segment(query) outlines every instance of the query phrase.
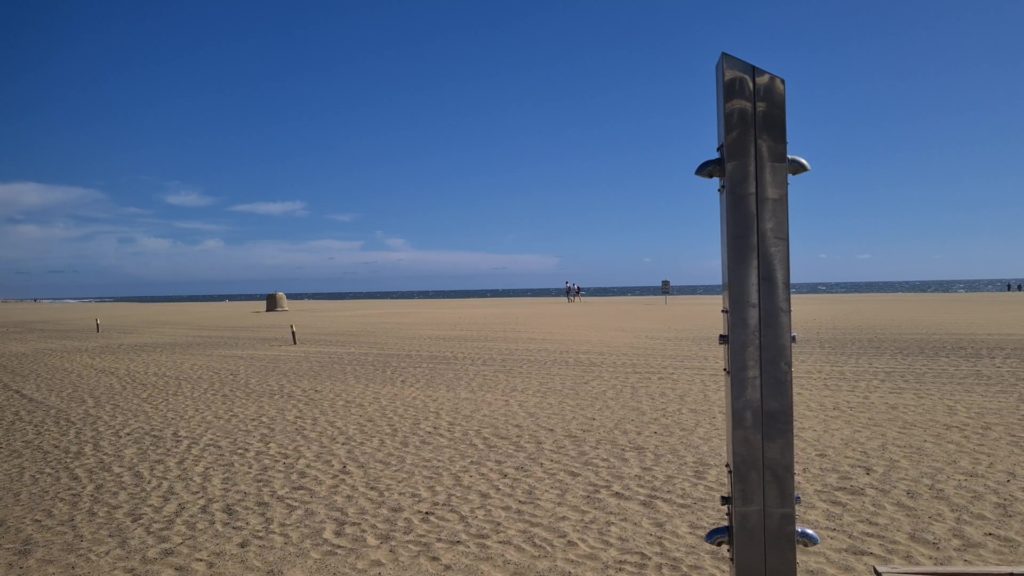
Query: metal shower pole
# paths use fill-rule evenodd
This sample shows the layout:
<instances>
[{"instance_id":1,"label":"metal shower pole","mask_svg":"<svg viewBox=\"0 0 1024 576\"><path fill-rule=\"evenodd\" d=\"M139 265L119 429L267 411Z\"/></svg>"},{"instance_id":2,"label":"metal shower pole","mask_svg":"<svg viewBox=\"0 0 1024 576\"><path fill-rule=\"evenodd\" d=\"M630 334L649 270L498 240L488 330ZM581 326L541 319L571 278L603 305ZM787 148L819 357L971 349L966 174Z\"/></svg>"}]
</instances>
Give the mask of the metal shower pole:
<instances>
[{"instance_id":1,"label":"metal shower pole","mask_svg":"<svg viewBox=\"0 0 1024 576\"><path fill-rule=\"evenodd\" d=\"M730 524L708 532L708 543L729 546L734 576L796 576L796 543L809 546L819 543L813 531L796 528L795 499L788 201L788 176L810 170L805 160L787 155L785 89L784 80L723 52L716 67L717 87L719 156L698 166L697 176L719 179L723 284L723 333L718 337L725 350L728 494L722 497Z\"/></svg>"}]
</instances>

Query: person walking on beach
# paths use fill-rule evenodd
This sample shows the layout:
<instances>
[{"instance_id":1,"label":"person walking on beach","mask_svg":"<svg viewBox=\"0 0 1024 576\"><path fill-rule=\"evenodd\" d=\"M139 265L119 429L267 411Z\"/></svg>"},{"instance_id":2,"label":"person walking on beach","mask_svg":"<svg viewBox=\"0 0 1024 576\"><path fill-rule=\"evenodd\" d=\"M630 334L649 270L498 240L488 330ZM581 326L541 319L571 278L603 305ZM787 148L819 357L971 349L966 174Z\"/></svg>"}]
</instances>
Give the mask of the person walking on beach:
<instances>
[{"instance_id":1,"label":"person walking on beach","mask_svg":"<svg viewBox=\"0 0 1024 576\"><path fill-rule=\"evenodd\" d=\"M582 288L578 284L574 284L574 286L575 298L580 300L581 302L582 300Z\"/></svg>"},{"instance_id":2,"label":"person walking on beach","mask_svg":"<svg viewBox=\"0 0 1024 576\"><path fill-rule=\"evenodd\" d=\"M567 303L571 303L573 301L572 298L572 289L568 280L565 283L565 294L567 299Z\"/></svg>"}]
</instances>

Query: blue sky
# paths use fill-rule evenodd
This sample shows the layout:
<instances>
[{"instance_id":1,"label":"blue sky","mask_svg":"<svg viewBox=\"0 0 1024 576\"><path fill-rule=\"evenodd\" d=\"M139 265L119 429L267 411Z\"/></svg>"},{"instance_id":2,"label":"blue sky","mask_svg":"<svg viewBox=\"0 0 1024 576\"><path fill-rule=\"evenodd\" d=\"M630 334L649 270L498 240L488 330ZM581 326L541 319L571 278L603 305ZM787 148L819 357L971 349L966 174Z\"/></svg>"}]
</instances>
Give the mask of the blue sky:
<instances>
[{"instance_id":1,"label":"blue sky","mask_svg":"<svg viewBox=\"0 0 1024 576\"><path fill-rule=\"evenodd\" d=\"M1020 168L1024 161L1024 2L697 3L693 2L437 2L3 2L0 14L0 297L560 286L566 279L588 286L716 283L721 279L716 185L692 176L696 164L714 155L716 136L714 64L724 50L782 76L787 80L790 153L807 157L814 169L790 183L793 281L1024 277L1024 188Z\"/></svg>"}]
</instances>

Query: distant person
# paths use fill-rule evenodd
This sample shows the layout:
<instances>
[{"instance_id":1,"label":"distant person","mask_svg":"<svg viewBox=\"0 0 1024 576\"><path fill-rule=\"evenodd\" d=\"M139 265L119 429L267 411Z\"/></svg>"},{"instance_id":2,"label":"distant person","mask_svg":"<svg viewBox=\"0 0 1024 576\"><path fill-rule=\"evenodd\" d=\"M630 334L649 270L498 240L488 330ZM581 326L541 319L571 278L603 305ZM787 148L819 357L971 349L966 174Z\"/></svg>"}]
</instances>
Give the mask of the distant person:
<instances>
[{"instance_id":1,"label":"distant person","mask_svg":"<svg viewBox=\"0 0 1024 576\"><path fill-rule=\"evenodd\" d=\"M575 298L582 300L582 287L577 284L575 285L574 286L575 294Z\"/></svg>"},{"instance_id":2,"label":"distant person","mask_svg":"<svg viewBox=\"0 0 1024 576\"><path fill-rule=\"evenodd\" d=\"M567 280L565 283L565 294L567 299L567 303L571 303L572 301L572 287L571 287L569 282Z\"/></svg>"},{"instance_id":3,"label":"distant person","mask_svg":"<svg viewBox=\"0 0 1024 576\"><path fill-rule=\"evenodd\" d=\"M1017 291L1020 292L1022 292L1022 284L1020 283L1018 283L1017 287Z\"/></svg>"}]
</instances>

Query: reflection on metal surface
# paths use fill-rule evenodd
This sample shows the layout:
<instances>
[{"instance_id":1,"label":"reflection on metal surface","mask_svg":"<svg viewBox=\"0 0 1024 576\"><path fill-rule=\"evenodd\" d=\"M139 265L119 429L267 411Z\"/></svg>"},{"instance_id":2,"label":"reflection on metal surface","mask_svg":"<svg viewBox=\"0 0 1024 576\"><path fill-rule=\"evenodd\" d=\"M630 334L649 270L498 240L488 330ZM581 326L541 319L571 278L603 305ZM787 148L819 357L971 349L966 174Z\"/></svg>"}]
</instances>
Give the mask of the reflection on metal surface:
<instances>
[{"instance_id":1,"label":"reflection on metal surface","mask_svg":"<svg viewBox=\"0 0 1024 576\"><path fill-rule=\"evenodd\" d=\"M788 167L786 126L785 85L781 78L754 67L756 113L755 117L757 198L757 246L760 344L760 393L763 490L763 522L766 573L787 576L796 574L794 456L789 240Z\"/></svg>"},{"instance_id":2,"label":"reflection on metal surface","mask_svg":"<svg viewBox=\"0 0 1024 576\"><path fill-rule=\"evenodd\" d=\"M811 170L811 166L804 158L790 154L787 158L788 171L789 175L793 175L793 176L802 174Z\"/></svg>"},{"instance_id":3,"label":"reflection on metal surface","mask_svg":"<svg viewBox=\"0 0 1024 576\"><path fill-rule=\"evenodd\" d=\"M714 528L707 533L704 538L705 542L714 546L719 547L730 543L730 527L727 525Z\"/></svg>"},{"instance_id":4,"label":"reflection on metal surface","mask_svg":"<svg viewBox=\"0 0 1024 576\"><path fill-rule=\"evenodd\" d=\"M704 539L706 543L718 547L730 544L731 532L730 526L726 525L714 528L705 535ZM803 527L797 527L795 538L796 543L803 547L813 547L819 545L821 541L820 537L814 530Z\"/></svg>"},{"instance_id":5,"label":"reflection on metal surface","mask_svg":"<svg viewBox=\"0 0 1024 576\"><path fill-rule=\"evenodd\" d=\"M796 542L804 547L814 547L821 543L821 539L815 531L808 528L798 527L796 531Z\"/></svg>"},{"instance_id":6,"label":"reflection on metal surface","mask_svg":"<svg viewBox=\"0 0 1024 576\"><path fill-rule=\"evenodd\" d=\"M716 546L729 545L733 576L796 576L796 544L809 547L821 542L814 531L796 527L794 478L792 348L797 336L791 330L788 177L811 170L805 159L787 155L785 85L783 79L723 53L716 67L718 104L718 157L701 163L695 175L705 178L719 178L722 260L723 331L718 340L725 350L726 412L726 440L729 495L722 498L729 524L707 532L705 541Z\"/></svg>"},{"instance_id":7,"label":"reflection on metal surface","mask_svg":"<svg viewBox=\"0 0 1024 576\"><path fill-rule=\"evenodd\" d=\"M722 159L719 157L702 162L696 169L695 174L700 177L710 179L722 177Z\"/></svg>"},{"instance_id":8,"label":"reflection on metal surface","mask_svg":"<svg viewBox=\"0 0 1024 576\"><path fill-rule=\"evenodd\" d=\"M725 364L726 445L731 503L727 508L733 574L737 576L765 576L764 483L761 394L761 334L758 249L757 143L754 74L755 68L750 64L723 53L717 65L718 123L718 151L722 161L720 195L723 307L730 312L722 318L728 343L724 348Z\"/></svg>"}]
</instances>

